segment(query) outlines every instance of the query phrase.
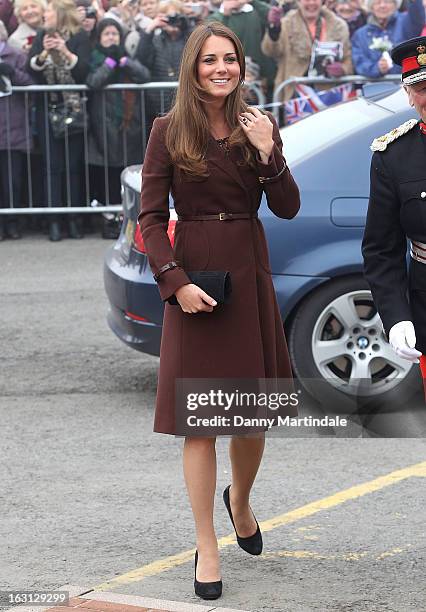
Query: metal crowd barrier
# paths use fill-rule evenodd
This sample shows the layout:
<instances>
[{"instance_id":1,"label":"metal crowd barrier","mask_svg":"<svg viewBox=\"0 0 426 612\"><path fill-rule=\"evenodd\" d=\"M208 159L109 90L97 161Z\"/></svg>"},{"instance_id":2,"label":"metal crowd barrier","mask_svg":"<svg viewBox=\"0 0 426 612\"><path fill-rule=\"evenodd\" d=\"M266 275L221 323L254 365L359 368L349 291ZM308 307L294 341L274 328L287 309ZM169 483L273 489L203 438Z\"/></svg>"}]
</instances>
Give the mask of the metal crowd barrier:
<instances>
[{"instance_id":1,"label":"metal crowd barrier","mask_svg":"<svg viewBox=\"0 0 426 612\"><path fill-rule=\"evenodd\" d=\"M3 97L2 101L6 102L6 128L8 145L8 176L11 199L10 208L0 208L0 214L40 214L117 212L122 210L121 202L109 202L108 143L106 139L106 127L107 123L105 97L108 90L131 90L137 92L140 97L141 147L140 163L142 163L146 148L147 138L147 121L145 91L160 90L160 108L156 109L159 114L165 111L164 91L177 88L178 82L153 82L144 84L114 84L100 90L91 90L85 85L48 85L14 86L11 95ZM71 205L71 188L69 138L64 137L65 157L65 187L61 204L52 201L52 161L50 153L48 106L49 96L53 92L67 93L76 92L82 93L82 107L84 112L82 177L85 199L79 206ZM105 138L103 145L104 165L104 186L107 202L100 204L91 200L91 188L89 176L89 164L88 149L90 122L87 107L88 96L93 92L102 95L101 108L95 110L102 114L103 134ZM24 180L26 189L27 207L13 201L12 176L12 164L10 142L10 121L11 109L18 95L24 96L25 116L25 133L27 146L24 154L26 159ZM44 104L43 130L45 134L34 134L34 107L37 103L36 96L42 96ZM45 166L42 162L41 151L32 149L33 141L37 142L42 135L44 137L46 156L47 176L40 176L40 169ZM122 167L127 167L127 132L122 130L124 155ZM43 201L34 201L34 186L43 194ZM40 181L46 188L40 190ZM37 166L38 174L33 169Z\"/></svg>"},{"instance_id":2,"label":"metal crowd barrier","mask_svg":"<svg viewBox=\"0 0 426 612\"><path fill-rule=\"evenodd\" d=\"M140 125L141 129L140 150L140 158L136 163L143 163L146 148L148 121L152 120L148 113L146 92L159 92L159 104L153 109L151 103L151 113L160 114L166 111L170 101L166 103L165 92L177 89L178 82L172 82L156 82L141 84L114 84L100 90L91 90L85 85L36 85L12 88L12 94L0 99L5 103L6 119L8 177L10 198L9 208L4 207L6 203L0 204L0 214L15 214L98 213L107 212L116 213L122 211L121 194L117 202L111 201L110 194L111 189L108 160L107 123L105 96L109 90L130 91L136 92L140 100ZM83 157L81 165L82 192L85 198L77 205L71 202L72 179L70 171L70 159L69 140L65 137L64 141L65 153L65 174L61 202L52 200L52 156L50 149L49 124L47 112L49 97L52 92L66 93L79 92L82 96L84 114L83 145ZM257 102L257 107L270 108L281 126L283 117L281 95L285 87L299 83L311 85L337 85L351 83L360 86L374 82L400 82L400 75L388 75L375 79L354 75L334 79L322 77L293 77L283 82L275 89L272 104L265 104L265 97L258 82L246 83L246 87ZM99 202L93 199L93 181L90 176L91 166L89 156L89 136L90 120L87 109L87 101L92 93L102 96L101 108L95 110L101 114L103 138L103 190L105 202ZM26 198L14 203L12 173L12 157L10 125L11 110L19 95L24 97L26 150L22 154L25 158L22 180ZM43 98L45 112L41 127L38 121L38 126L45 134L34 134L35 123L34 108L39 96ZM42 161L41 150L32 150L32 142L36 142L44 135L46 165ZM122 168L128 166L127 151L127 132L123 129L122 134L123 153ZM47 174L42 172L47 166Z\"/></svg>"},{"instance_id":3,"label":"metal crowd barrier","mask_svg":"<svg viewBox=\"0 0 426 612\"><path fill-rule=\"evenodd\" d=\"M89 89L86 85L37 85L12 87L12 94L1 98L6 108L6 118L8 173L10 199L9 208L2 207L6 203L0 204L0 213L5 215L75 213L82 213L86 214L108 212L116 213L122 210L121 202L110 202L110 181L108 159L107 122L105 96L109 90L134 91L140 98L141 154L138 163L142 163L146 151L148 121L153 120L148 115L146 93L152 91L159 92L159 107L155 106L155 114L162 114L166 110L165 91L177 89L178 82L154 82L142 84L118 84L110 85L100 90ZM64 187L61 202L52 202L52 164L54 160L50 145L48 109L50 96L54 92L65 93L80 92L84 114L83 145L83 157L81 169L82 190L86 198L77 205L71 203L72 178L70 171L70 153L69 138L64 137L65 157ZM90 111L102 114L103 152L104 157L103 170L105 202L100 203L91 198L93 183L90 179L89 138L90 120L87 105L91 93L102 95L101 107ZM13 196L11 135L10 130L11 111L18 95L24 97L25 115L24 131L27 145L25 151L24 174L22 178L25 194L25 201L15 202ZM265 98L258 82L245 84L260 106L265 105ZM35 107L40 96L43 100L44 112L42 127L35 120ZM127 152L127 131L122 130L124 156L122 165L123 169L128 165ZM45 149L45 157L42 156L40 147L33 149L32 144L40 141L44 137ZM34 133L36 124L45 134ZM39 197L34 194L42 194L41 202ZM44 172L43 168L47 168L47 176Z\"/></svg>"},{"instance_id":4,"label":"metal crowd barrier","mask_svg":"<svg viewBox=\"0 0 426 612\"><path fill-rule=\"evenodd\" d=\"M376 78L365 77L358 75L350 75L338 78L318 77L292 77L280 83L274 90L273 100L271 104L266 104L264 108L269 108L278 122L282 124L280 114L283 115L283 103L281 100L282 92L286 87L297 84L303 84L315 86L321 85L333 85L352 84L360 86L369 83L401 83L401 74L395 75L387 75Z\"/></svg>"}]
</instances>

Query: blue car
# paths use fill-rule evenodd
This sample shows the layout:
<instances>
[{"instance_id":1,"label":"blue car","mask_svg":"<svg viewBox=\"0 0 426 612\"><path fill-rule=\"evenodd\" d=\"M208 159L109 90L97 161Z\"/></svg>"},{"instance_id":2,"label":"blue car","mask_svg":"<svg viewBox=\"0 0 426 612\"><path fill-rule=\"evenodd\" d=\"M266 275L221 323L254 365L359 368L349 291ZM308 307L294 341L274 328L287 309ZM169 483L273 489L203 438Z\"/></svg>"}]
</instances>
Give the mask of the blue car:
<instances>
[{"instance_id":1,"label":"blue car","mask_svg":"<svg viewBox=\"0 0 426 612\"><path fill-rule=\"evenodd\" d=\"M288 342L294 373L308 392L314 393L315 381L321 380L334 398L356 393L381 400L396 394L406 398L418 385L418 373L411 363L396 356L384 336L381 322L362 272L361 242L368 204L369 185L370 145L375 136L383 134L414 116L403 90L398 86L391 91L369 98L361 97L325 110L281 130L285 156L301 192L301 210L291 222L276 217L268 208L264 197L259 212L269 246L272 277ZM140 206L141 166L125 168L122 174L124 221L119 239L106 253L104 279L110 305L108 323L113 332L131 348L154 355L159 355L163 313L163 305L149 265L142 238L136 222ZM170 199L169 239L173 242L176 215ZM362 380L361 388L355 383Z\"/></svg>"}]
</instances>

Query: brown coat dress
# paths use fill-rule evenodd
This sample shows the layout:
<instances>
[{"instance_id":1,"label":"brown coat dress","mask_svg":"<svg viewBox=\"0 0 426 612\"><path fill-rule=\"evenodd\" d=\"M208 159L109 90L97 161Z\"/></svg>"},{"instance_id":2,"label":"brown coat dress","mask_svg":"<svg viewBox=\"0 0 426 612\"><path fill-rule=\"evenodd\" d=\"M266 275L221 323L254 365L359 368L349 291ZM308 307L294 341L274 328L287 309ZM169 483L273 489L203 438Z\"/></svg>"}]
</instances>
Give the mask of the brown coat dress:
<instances>
[{"instance_id":1,"label":"brown coat dress","mask_svg":"<svg viewBox=\"0 0 426 612\"><path fill-rule=\"evenodd\" d=\"M273 177L283 168L282 143L277 125L272 115L267 113L274 126L273 135L275 145L267 165L259 161L257 172L247 166L237 166L236 161L242 159L239 147L232 147L229 159L211 136L206 156L210 177L203 179L187 179L180 181L178 171L172 164L165 143L165 130L169 120L167 116L155 119L148 144L142 171L141 209L139 222L152 272L156 273L167 262L177 260L181 267L165 271L157 278L161 298L165 301L180 287L190 281L184 270L229 270L232 282L232 296L229 303L217 305L212 312L185 313L180 306L165 303L154 427L155 432L173 434L178 433L175 423L175 378L291 378L291 368L281 318L271 277L268 251L262 224L259 219L177 221L173 249L166 233L169 219L169 189L172 194L177 215L215 214L221 212L255 212L259 209L263 188L266 192L269 207L276 216L289 219L296 215L300 204L298 188L289 170L272 182L260 183L258 176Z\"/></svg>"}]
</instances>

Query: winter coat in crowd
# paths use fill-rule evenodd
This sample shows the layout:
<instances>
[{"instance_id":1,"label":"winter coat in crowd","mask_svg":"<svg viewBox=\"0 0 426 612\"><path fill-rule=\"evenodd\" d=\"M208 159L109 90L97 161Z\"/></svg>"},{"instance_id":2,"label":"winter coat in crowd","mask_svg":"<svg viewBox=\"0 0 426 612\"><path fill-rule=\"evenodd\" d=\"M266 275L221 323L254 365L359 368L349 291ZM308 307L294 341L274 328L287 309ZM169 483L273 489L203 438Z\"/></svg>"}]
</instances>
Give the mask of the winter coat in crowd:
<instances>
[{"instance_id":1,"label":"winter coat in crowd","mask_svg":"<svg viewBox=\"0 0 426 612\"><path fill-rule=\"evenodd\" d=\"M77 55L78 61L73 67L65 70L69 73L66 79L62 79L58 74L54 81L57 83L69 83L69 76L77 84L85 83L89 70L89 65L91 52L91 48L89 36L83 29L74 34L67 40L67 47L73 54ZM47 32L43 29L38 31L28 55L28 66L30 71L39 84L47 84L45 67L40 67L37 65L36 58L43 50L43 38Z\"/></svg>"},{"instance_id":2,"label":"winter coat in crowd","mask_svg":"<svg viewBox=\"0 0 426 612\"><path fill-rule=\"evenodd\" d=\"M17 18L14 13L14 4L12 0L0 0L0 19L4 24L9 34L10 34L17 28L18 24Z\"/></svg>"},{"instance_id":3,"label":"winter coat in crowd","mask_svg":"<svg viewBox=\"0 0 426 612\"><path fill-rule=\"evenodd\" d=\"M24 151L31 147L31 138L27 131L30 133L24 95L17 92L9 96L0 97L0 150L6 150L9 146L11 150ZM26 55L4 43L0 42L0 75L7 73L7 75L13 85L18 86L27 86L33 83L31 77L26 70Z\"/></svg>"},{"instance_id":4,"label":"winter coat in crowd","mask_svg":"<svg viewBox=\"0 0 426 612\"><path fill-rule=\"evenodd\" d=\"M36 58L43 50L43 39L46 34L46 29L39 29L28 54L27 68L37 83L53 85L58 84L70 85L75 84L84 84L88 75L91 50L90 38L86 32L82 29L67 37L66 45L69 50L77 56L77 62L71 67L58 51L51 52L44 63L39 65ZM83 99L80 92L49 92L48 97L49 104L59 104L65 102L71 105ZM44 121L44 116L47 111L44 95L36 94L35 99L38 111L37 116L38 132L43 131Z\"/></svg>"},{"instance_id":5,"label":"winter coat in crowd","mask_svg":"<svg viewBox=\"0 0 426 612\"><path fill-rule=\"evenodd\" d=\"M281 20L281 31L277 41L272 40L268 32L264 36L261 47L263 52L277 61L277 73L275 81L275 87L291 77L301 77L306 75L310 64L312 49L312 40L309 34L300 9L289 11ZM352 74L351 46L348 27L345 21L323 6L321 12L325 26L325 34L324 41L338 41L343 43L343 67L345 75ZM281 91L280 100L285 101L291 98L295 88L290 86Z\"/></svg>"},{"instance_id":6,"label":"winter coat in crowd","mask_svg":"<svg viewBox=\"0 0 426 612\"><path fill-rule=\"evenodd\" d=\"M8 39L8 44L12 47L19 50L27 52L24 48L29 42L35 38L37 31L26 23L25 22L21 22L13 33Z\"/></svg>"},{"instance_id":7,"label":"winter coat in crowd","mask_svg":"<svg viewBox=\"0 0 426 612\"><path fill-rule=\"evenodd\" d=\"M36 131L42 154L44 186L47 206L59 207L67 203L72 206L81 206L84 199L82 175L84 156L84 142L83 133L69 134L69 138L55 138L50 121L46 121L48 110L46 102L50 105L59 105L63 102L70 108L81 109L84 98L84 93L68 90L61 92L49 92L47 96L36 94ZM80 29L74 33L63 30L58 31L66 42L67 49L76 56L70 63L59 50L53 49L49 52L45 61L40 63L39 56L43 50L43 38L47 31L43 29L38 32L28 56L28 67L39 83L65 85L84 84L88 75L91 50L90 38L84 30ZM49 235L51 240L60 240L59 217L49 216ZM75 221L70 216L69 225L70 235L76 238L81 236L75 225Z\"/></svg>"},{"instance_id":8,"label":"winter coat in crowd","mask_svg":"<svg viewBox=\"0 0 426 612\"><path fill-rule=\"evenodd\" d=\"M122 167L133 164L141 163L143 158L141 111L141 92L129 90L115 90L101 91L105 86L117 83L144 83L150 80L150 71L136 59L128 57L122 44L123 38L120 26L115 21L115 26L119 29L121 41L120 45L102 46L99 41L99 37L103 27L107 27L112 19L104 19L99 24L98 41L91 55L91 66L90 73L87 79L87 85L93 90L90 94L89 107L90 126L89 137L89 164Z\"/></svg>"},{"instance_id":9,"label":"winter coat in crowd","mask_svg":"<svg viewBox=\"0 0 426 612\"><path fill-rule=\"evenodd\" d=\"M406 40L420 35L425 22L425 12L422 0L412 0L408 6L408 11L403 14L397 11L390 17L385 29L381 27L373 15L369 16L367 24L356 31L352 38L352 53L354 68L356 73L364 76L377 78L383 75L379 70L378 63L382 54L382 50L370 48L374 43L373 39L387 38L393 46ZM402 71L399 66L394 64L388 74L398 74Z\"/></svg>"},{"instance_id":10,"label":"winter coat in crowd","mask_svg":"<svg viewBox=\"0 0 426 612\"><path fill-rule=\"evenodd\" d=\"M176 39L171 38L165 31L148 33L144 31L140 32L141 36L139 45L135 57L149 69L151 74L151 81L155 82L160 81L178 81L180 66L183 50L193 28L189 27L181 31L180 36ZM147 91L146 98L149 108L148 113L151 118L155 116L162 111L161 104L161 94L159 90L156 91ZM163 98L164 102L164 113L170 109L175 91L170 89L165 89Z\"/></svg>"}]
</instances>

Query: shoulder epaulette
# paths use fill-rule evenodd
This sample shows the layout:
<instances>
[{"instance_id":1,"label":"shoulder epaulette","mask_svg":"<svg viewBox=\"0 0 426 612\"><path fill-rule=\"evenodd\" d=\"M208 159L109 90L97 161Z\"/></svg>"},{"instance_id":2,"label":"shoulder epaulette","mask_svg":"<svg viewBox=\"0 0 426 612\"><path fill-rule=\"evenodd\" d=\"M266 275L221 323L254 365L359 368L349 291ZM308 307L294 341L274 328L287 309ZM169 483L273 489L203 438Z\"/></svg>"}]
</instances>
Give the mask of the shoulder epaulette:
<instances>
[{"instance_id":1,"label":"shoulder epaulette","mask_svg":"<svg viewBox=\"0 0 426 612\"><path fill-rule=\"evenodd\" d=\"M381 136L374 139L370 147L371 151L382 151L386 150L387 146L394 141L409 131L418 123L418 119L410 119L398 127L393 129L389 132Z\"/></svg>"}]
</instances>

